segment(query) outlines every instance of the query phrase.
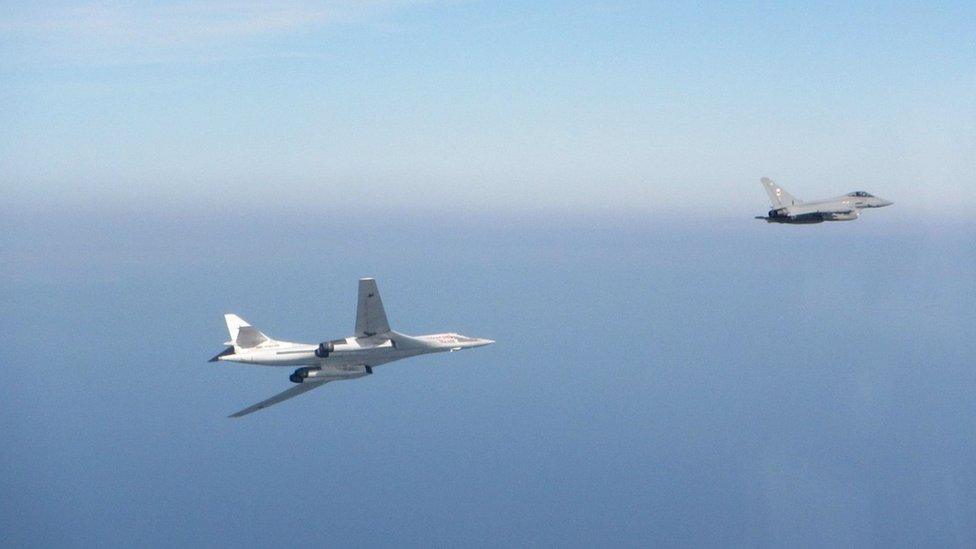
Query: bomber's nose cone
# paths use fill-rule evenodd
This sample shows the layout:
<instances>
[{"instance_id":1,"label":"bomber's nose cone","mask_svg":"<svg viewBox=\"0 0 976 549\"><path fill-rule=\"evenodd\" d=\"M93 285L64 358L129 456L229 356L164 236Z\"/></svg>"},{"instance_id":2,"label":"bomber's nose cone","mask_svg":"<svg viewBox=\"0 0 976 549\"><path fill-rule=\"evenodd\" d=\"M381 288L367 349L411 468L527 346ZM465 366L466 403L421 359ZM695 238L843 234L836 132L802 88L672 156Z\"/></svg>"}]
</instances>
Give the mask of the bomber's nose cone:
<instances>
[{"instance_id":1,"label":"bomber's nose cone","mask_svg":"<svg viewBox=\"0 0 976 549\"><path fill-rule=\"evenodd\" d=\"M490 339L471 337L467 337L461 336L459 342L459 348L470 348L479 347L495 343L495 341Z\"/></svg>"}]
</instances>

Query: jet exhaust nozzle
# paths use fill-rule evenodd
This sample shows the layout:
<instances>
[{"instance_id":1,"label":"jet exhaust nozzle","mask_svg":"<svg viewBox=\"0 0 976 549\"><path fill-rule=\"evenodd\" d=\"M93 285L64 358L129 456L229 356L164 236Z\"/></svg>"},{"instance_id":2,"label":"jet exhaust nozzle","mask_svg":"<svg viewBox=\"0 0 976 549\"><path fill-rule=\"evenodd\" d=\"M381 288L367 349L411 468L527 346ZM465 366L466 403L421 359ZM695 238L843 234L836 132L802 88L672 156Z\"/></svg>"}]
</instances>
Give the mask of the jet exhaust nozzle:
<instances>
[{"instance_id":1,"label":"jet exhaust nozzle","mask_svg":"<svg viewBox=\"0 0 976 549\"><path fill-rule=\"evenodd\" d=\"M329 342L322 342L317 348L314 353L316 357L323 358L327 358L335 349L333 343Z\"/></svg>"}]
</instances>

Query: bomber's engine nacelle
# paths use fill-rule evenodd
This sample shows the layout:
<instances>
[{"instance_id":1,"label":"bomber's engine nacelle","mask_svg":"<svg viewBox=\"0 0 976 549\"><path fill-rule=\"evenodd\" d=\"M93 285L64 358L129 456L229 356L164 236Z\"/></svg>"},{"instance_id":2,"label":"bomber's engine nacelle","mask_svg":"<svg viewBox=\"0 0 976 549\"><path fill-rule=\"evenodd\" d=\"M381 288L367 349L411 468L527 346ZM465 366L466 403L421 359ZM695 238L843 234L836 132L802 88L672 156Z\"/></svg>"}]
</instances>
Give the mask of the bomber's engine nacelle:
<instances>
[{"instance_id":1,"label":"bomber's engine nacelle","mask_svg":"<svg viewBox=\"0 0 976 549\"><path fill-rule=\"evenodd\" d=\"M779 209L773 209L768 212L768 218L783 218L788 217L787 213L785 208L781 208Z\"/></svg>"},{"instance_id":2,"label":"bomber's engine nacelle","mask_svg":"<svg viewBox=\"0 0 976 549\"><path fill-rule=\"evenodd\" d=\"M294 383L303 383L306 378L310 377L310 374L315 374L320 371L320 368L301 367L295 370L295 372L289 376L290 381Z\"/></svg>"},{"instance_id":3,"label":"bomber's engine nacelle","mask_svg":"<svg viewBox=\"0 0 976 549\"><path fill-rule=\"evenodd\" d=\"M344 365L346 366L329 367L324 370L320 367L302 367L297 369L289 377L290 381L297 383L302 383L308 380L315 381L345 379L353 379L374 373L369 365Z\"/></svg>"},{"instance_id":4,"label":"bomber's engine nacelle","mask_svg":"<svg viewBox=\"0 0 976 549\"><path fill-rule=\"evenodd\" d=\"M321 358L325 358L329 356L335 349L333 343L329 342L322 342L314 352L315 356Z\"/></svg>"}]
</instances>

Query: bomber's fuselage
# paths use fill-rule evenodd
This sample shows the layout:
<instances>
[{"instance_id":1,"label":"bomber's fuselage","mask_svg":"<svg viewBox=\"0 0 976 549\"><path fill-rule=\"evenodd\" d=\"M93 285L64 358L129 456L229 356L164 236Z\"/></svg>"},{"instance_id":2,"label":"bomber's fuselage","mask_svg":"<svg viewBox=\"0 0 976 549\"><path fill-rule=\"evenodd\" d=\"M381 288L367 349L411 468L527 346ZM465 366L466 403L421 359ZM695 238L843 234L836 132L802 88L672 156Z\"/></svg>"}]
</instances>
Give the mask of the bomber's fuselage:
<instances>
[{"instance_id":1,"label":"bomber's fuselage","mask_svg":"<svg viewBox=\"0 0 976 549\"><path fill-rule=\"evenodd\" d=\"M366 365L375 366L401 359L424 354L452 351L490 344L492 340L473 338L451 333L411 336L391 332L382 337L348 338L331 341L317 345L313 344L269 340L256 347L246 349L235 347L234 352L220 356L217 360L257 365L290 367L299 366L310 366L320 368L324 371L334 369L338 372L348 371L348 367Z\"/></svg>"}]
</instances>

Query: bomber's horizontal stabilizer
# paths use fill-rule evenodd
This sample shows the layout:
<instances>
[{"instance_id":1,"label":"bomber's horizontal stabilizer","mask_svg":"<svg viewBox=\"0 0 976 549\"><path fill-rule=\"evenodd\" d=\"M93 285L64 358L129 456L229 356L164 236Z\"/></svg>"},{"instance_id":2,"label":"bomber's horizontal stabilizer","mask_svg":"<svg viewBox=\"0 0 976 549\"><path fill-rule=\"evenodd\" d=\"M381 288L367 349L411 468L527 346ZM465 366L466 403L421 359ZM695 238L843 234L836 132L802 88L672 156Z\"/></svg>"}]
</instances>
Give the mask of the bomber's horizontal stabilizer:
<instances>
[{"instance_id":1,"label":"bomber's horizontal stabilizer","mask_svg":"<svg viewBox=\"0 0 976 549\"><path fill-rule=\"evenodd\" d=\"M243 319L236 315L227 313L225 316L225 320L232 344L238 347L245 348L250 348L255 347L269 340L267 336L252 326Z\"/></svg>"},{"instance_id":2,"label":"bomber's horizontal stabilizer","mask_svg":"<svg viewBox=\"0 0 976 549\"><path fill-rule=\"evenodd\" d=\"M235 348L232 346L228 346L225 350L211 358L208 362L218 362L221 357L229 355L235 354Z\"/></svg>"}]
</instances>

